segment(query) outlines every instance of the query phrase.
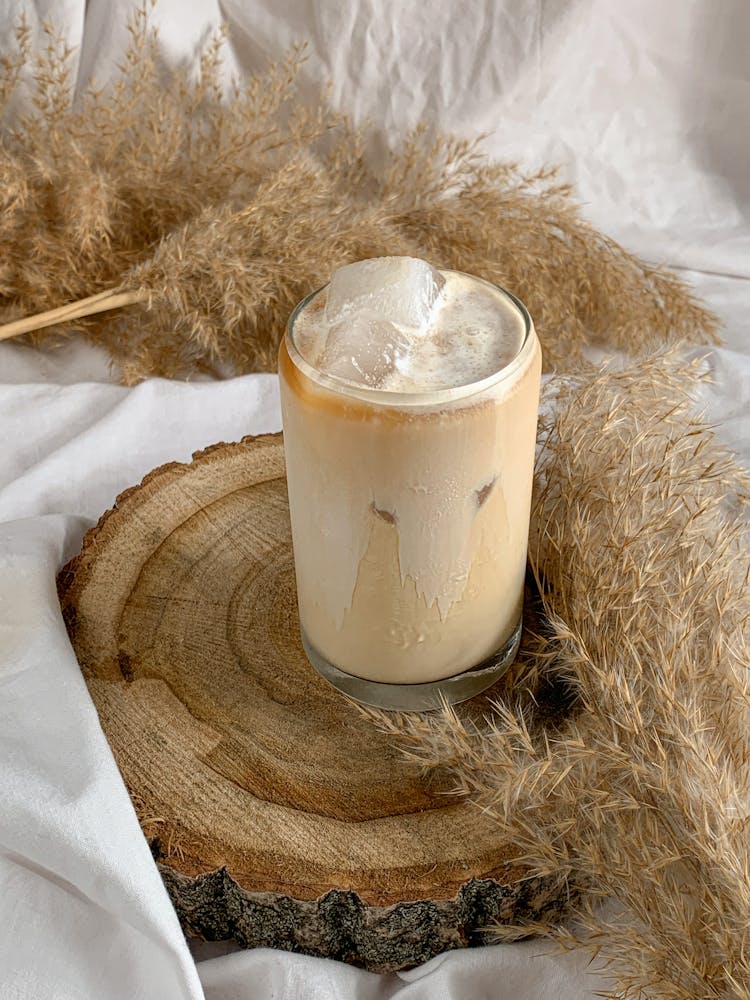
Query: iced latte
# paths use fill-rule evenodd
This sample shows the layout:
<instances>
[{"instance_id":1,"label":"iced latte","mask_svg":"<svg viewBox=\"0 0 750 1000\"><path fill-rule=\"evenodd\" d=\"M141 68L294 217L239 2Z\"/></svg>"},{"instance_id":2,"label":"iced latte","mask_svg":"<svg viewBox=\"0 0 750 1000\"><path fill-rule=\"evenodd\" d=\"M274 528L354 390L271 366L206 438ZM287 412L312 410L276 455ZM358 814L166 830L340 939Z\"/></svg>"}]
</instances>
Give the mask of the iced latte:
<instances>
[{"instance_id":1,"label":"iced latte","mask_svg":"<svg viewBox=\"0 0 750 1000\"><path fill-rule=\"evenodd\" d=\"M395 257L361 262L338 270L329 285L303 300L292 315L279 357L285 453L302 639L310 662L332 683L356 699L390 709L419 710L468 698L490 685L513 659L519 641L541 366L540 348L527 311L511 295L479 279L458 272L434 269L422 260Z\"/></svg>"}]
</instances>

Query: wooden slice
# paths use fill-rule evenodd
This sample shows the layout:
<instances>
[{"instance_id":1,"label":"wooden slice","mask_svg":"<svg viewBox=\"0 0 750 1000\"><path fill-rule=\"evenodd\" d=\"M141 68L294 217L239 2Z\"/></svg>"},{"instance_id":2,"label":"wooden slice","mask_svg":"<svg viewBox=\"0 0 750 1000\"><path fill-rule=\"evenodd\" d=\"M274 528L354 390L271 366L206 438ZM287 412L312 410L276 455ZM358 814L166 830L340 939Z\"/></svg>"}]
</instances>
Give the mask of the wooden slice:
<instances>
[{"instance_id":1,"label":"wooden slice","mask_svg":"<svg viewBox=\"0 0 750 1000\"><path fill-rule=\"evenodd\" d=\"M308 664L300 642L281 434L214 446L194 456L192 463L163 465L126 493L86 536L81 554L62 570L57 583L66 624L105 731L186 933L217 940L233 938L244 946L267 945L349 960L380 971L414 965L445 949L483 942L489 922L556 916L561 887L557 879L530 879L512 862L513 846L500 842L492 819L421 778L357 707L323 681Z\"/></svg>"}]
</instances>

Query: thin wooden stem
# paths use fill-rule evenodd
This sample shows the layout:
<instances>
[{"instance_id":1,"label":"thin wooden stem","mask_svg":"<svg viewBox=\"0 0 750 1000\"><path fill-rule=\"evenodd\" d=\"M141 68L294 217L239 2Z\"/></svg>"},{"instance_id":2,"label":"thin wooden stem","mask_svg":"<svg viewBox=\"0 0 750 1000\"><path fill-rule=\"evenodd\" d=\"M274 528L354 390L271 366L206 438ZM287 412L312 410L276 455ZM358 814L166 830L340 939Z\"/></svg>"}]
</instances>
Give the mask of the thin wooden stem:
<instances>
[{"instance_id":1,"label":"thin wooden stem","mask_svg":"<svg viewBox=\"0 0 750 1000\"><path fill-rule=\"evenodd\" d=\"M54 325L64 323L98 313L145 301L150 293L146 291L136 291L116 292L109 289L89 297L48 311L0 325L0 341Z\"/></svg>"}]
</instances>

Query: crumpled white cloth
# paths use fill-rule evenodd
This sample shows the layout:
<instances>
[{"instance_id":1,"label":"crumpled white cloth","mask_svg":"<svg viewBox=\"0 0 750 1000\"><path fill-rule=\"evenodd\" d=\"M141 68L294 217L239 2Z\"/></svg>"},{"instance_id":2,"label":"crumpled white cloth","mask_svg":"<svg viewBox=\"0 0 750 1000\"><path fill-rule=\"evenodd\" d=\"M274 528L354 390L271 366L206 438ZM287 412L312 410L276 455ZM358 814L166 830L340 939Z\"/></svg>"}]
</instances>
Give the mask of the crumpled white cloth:
<instances>
[{"instance_id":1,"label":"crumpled white cloth","mask_svg":"<svg viewBox=\"0 0 750 1000\"><path fill-rule=\"evenodd\" d=\"M115 385L100 352L75 343L51 355L0 343L0 1000L199 1000L299 1000L387 1000L501 1000L590 997L605 984L590 972L586 954L556 955L539 941L445 954L410 972L380 977L336 963L262 949L228 954L223 946L187 948L78 670L58 609L54 582L57 569L78 550L84 532L121 492L163 461L184 460L207 444L280 428L276 377L249 376L218 383L151 380L132 390ZM592 222L650 259L677 265L725 323L726 349L707 354L715 379L699 400L721 435L750 464L750 183L747 175L750 68L744 52L750 12L741 0L651 3L647 0L543 0L402 5L398 0L271 2L159 0L155 16L171 59L192 58L200 40L223 17L229 21L229 70L257 70L294 40L309 39L312 54L302 76L307 93L331 77L336 105L375 122L382 146L424 117L467 136L487 130L486 149L527 164L561 161ZM7 0L0 8L1 39L9 39L12 19L26 5L34 32L51 13L80 52L73 61L79 92L87 79L111 76L122 42L122 0Z\"/></svg>"}]
</instances>

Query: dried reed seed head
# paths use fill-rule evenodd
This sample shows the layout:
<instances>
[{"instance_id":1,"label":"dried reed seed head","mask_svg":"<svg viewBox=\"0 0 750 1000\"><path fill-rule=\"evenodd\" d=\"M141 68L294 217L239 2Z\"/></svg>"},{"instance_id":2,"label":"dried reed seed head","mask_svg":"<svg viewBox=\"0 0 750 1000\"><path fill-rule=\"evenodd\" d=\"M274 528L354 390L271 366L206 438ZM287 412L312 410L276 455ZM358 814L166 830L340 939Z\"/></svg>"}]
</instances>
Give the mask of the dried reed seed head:
<instances>
[{"instance_id":1,"label":"dried reed seed head","mask_svg":"<svg viewBox=\"0 0 750 1000\"><path fill-rule=\"evenodd\" d=\"M217 365L239 372L274 368L277 346L291 307L342 263L381 254L408 253L488 278L512 289L527 302L539 330L548 367L566 370L581 364L583 345L594 341L635 350L669 339L711 340L717 323L675 276L653 270L592 229L581 217L569 186L558 183L550 167L528 176L512 164L487 162L477 143L438 135L425 124L414 130L376 174L366 163L367 131L356 129L324 103L307 107L296 93L296 78L304 53L299 47L261 76L227 85L221 80L222 33L207 42L197 73L182 67L167 72L144 5L133 12L121 78L72 106L67 50L50 27L41 52L30 52L28 30L20 25L15 50L0 61L0 100L7 101L25 87L34 111L7 124L0 160L6 211L0 217L3 263L0 275L0 315L5 321L58 306L112 287L149 289L152 310L134 306L121 323L107 314L77 321L72 328L103 344L125 368L127 382L153 374L180 376ZM40 344L56 332L34 334Z\"/></svg>"},{"instance_id":2,"label":"dried reed seed head","mask_svg":"<svg viewBox=\"0 0 750 1000\"><path fill-rule=\"evenodd\" d=\"M544 390L556 405L545 407L532 520L531 556L547 615L526 655L541 676L553 674L576 695L575 707L553 727L539 714L539 693L530 689L506 700L479 726L460 709L390 721L375 712L373 716L420 766L453 773L456 794L470 795L497 818L499 838L517 845L518 855L535 873L557 871L585 884L588 893L574 910L578 923L562 934L563 945L582 942L599 949L623 996L668 998L750 996L750 841L746 838L750 814L750 588L748 474L692 413L691 396L700 370L672 351L653 354L638 364L553 378ZM598 906L602 896L619 900L616 916ZM560 938L559 928L533 929Z\"/></svg>"}]
</instances>

